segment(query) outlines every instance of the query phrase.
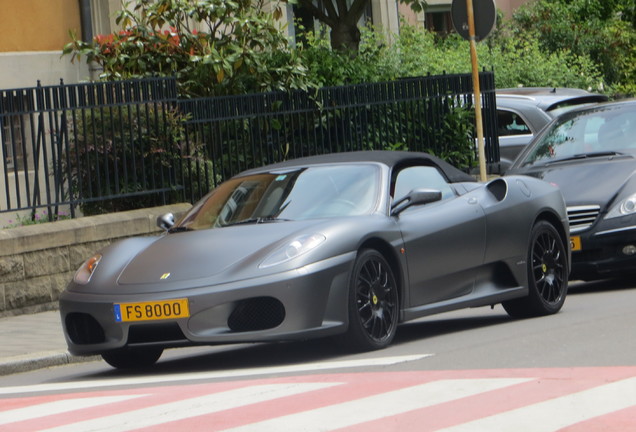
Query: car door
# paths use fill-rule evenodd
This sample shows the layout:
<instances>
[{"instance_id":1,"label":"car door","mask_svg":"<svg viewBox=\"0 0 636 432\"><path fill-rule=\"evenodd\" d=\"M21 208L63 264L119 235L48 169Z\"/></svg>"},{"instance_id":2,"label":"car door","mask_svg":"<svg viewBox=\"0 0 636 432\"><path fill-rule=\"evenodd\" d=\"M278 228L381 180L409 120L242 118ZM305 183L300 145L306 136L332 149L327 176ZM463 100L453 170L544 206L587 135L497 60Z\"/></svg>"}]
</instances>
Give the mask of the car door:
<instances>
[{"instance_id":1,"label":"car door","mask_svg":"<svg viewBox=\"0 0 636 432\"><path fill-rule=\"evenodd\" d=\"M412 207L397 215L397 222L403 237L410 284L409 289L410 307L434 303L466 295L472 292L477 271L483 263L485 242L485 228L484 213L477 200L467 196L458 196L435 167L427 166L412 166L402 170L396 175L394 196L398 199L412 189L421 188L436 189L442 192L442 201Z\"/></svg>"}]
</instances>

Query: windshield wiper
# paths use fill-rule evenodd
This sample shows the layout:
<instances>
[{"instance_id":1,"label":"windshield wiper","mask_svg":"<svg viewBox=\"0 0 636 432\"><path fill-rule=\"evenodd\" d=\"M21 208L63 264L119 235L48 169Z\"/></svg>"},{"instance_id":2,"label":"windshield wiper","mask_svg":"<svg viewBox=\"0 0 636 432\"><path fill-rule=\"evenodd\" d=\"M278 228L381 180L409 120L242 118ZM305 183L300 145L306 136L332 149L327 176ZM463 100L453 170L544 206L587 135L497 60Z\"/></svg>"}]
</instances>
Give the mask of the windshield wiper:
<instances>
[{"instance_id":1,"label":"windshield wiper","mask_svg":"<svg viewBox=\"0 0 636 432\"><path fill-rule=\"evenodd\" d=\"M268 216L266 217L262 217L258 218L258 222L257 223L279 222L284 221L290 221L290 219L281 218L274 216Z\"/></svg>"},{"instance_id":2,"label":"windshield wiper","mask_svg":"<svg viewBox=\"0 0 636 432\"><path fill-rule=\"evenodd\" d=\"M278 218L274 216L265 216L267 217L262 217L250 218L235 222L231 222L222 226L231 226L249 224L257 224L273 222L289 221L289 219Z\"/></svg>"},{"instance_id":3,"label":"windshield wiper","mask_svg":"<svg viewBox=\"0 0 636 432\"><path fill-rule=\"evenodd\" d=\"M170 233L184 232L189 231L193 231L193 229L185 226L179 226L175 227L169 228L167 232Z\"/></svg>"},{"instance_id":4,"label":"windshield wiper","mask_svg":"<svg viewBox=\"0 0 636 432\"><path fill-rule=\"evenodd\" d=\"M586 159L590 158L605 157L615 156L624 154L614 151L600 151L598 152L582 153L573 155L568 157L550 161L546 165L563 162L568 161Z\"/></svg>"}]
</instances>

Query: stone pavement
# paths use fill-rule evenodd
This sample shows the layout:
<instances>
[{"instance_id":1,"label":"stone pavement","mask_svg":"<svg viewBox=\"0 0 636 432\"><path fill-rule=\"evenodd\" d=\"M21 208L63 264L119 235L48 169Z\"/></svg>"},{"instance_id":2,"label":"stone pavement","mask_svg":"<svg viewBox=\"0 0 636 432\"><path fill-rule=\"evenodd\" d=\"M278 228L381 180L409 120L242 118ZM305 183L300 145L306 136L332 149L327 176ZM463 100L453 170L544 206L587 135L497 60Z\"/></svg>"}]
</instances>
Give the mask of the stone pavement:
<instances>
[{"instance_id":1,"label":"stone pavement","mask_svg":"<svg viewBox=\"0 0 636 432\"><path fill-rule=\"evenodd\" d=\"M97 357L81 357L73 356L68 352L62 329L59 311L51 311L7 317L0 317L0 375L5 375L33 370L46 367L91 360Z\"/></svg>"}]
</instances>

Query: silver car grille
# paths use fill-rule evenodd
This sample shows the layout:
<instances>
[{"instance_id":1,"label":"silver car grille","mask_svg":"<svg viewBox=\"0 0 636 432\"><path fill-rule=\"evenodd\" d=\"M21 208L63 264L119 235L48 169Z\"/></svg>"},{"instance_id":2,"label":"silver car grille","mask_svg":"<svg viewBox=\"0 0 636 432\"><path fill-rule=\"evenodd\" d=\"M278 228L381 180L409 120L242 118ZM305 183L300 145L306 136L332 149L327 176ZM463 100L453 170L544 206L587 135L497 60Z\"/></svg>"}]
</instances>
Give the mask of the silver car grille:
<instances>
[{"instance_id":1,"label":"silver car grille","mask_svg":"<svg viewBox=\"0 0 636 432\"><path fill-rule=\"evenodd\" d=\"M597 205L589 205L587 206L575 206L567 208L568 217L570 228L570 232L573 233L583 231L588 228L594 223L600 212L600 207Z\"/></svg>"}]
</instances>

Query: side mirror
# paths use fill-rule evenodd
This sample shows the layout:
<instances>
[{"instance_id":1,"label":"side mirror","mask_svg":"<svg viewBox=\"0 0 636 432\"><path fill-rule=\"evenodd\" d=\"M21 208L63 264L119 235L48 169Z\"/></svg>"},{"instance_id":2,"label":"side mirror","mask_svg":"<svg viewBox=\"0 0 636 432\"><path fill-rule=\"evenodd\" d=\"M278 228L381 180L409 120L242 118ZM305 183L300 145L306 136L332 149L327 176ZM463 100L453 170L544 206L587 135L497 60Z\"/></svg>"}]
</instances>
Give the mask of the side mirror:
<instances>
[{"instance_id":1,"label":"side mirror","mask_svg":"<svg viewBox=\"0 0 636 432\"><path fill-rule=\"evenodd\" d=\"M430 189L414 189L394 203L391 208L391 215L393 216L397 215L409 207L416 205L421 205L430 203L440 201L442 197L442 191Z\"/></svg>"},{"instance_id":2,"label":"side mirror","mask_svg":"<svg viewBox=\"0 0 636 432\"><path fill-rule=\"evenodd\" d=\"M156 223L158 227L166 231L170 229L174 224L175 223L174 216L172 213L168 213L157 217Z\"/></svg>"}]
</instances>

